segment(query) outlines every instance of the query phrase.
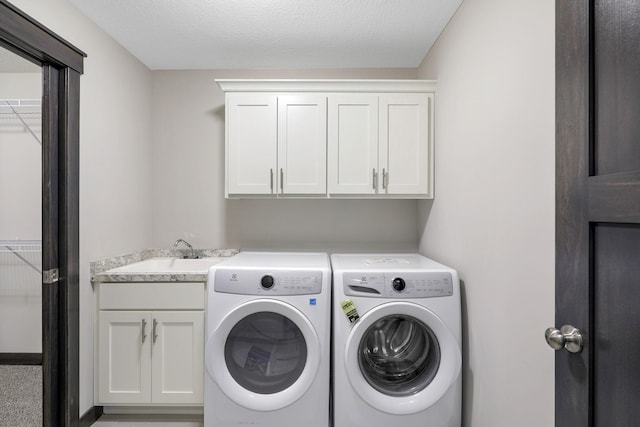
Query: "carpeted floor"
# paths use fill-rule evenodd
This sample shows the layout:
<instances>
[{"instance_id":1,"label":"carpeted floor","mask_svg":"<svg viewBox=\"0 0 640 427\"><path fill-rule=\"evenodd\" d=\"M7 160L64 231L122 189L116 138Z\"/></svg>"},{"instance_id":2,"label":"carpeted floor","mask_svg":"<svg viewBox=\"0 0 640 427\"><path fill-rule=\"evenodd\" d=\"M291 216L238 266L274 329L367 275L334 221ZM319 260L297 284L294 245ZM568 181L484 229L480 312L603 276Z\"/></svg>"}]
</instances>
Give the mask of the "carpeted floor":
<instances>
[{"instance_id":1,"label":"carpeted floor","mask_svg":"<svg viewBox=\"0 0 640 427\"><path fill-rule=\"evenodd\" d=\"M16 365L0 365L0 427L37 427L42 425L42 367L38 365L34 366Z\"/></svg>"}]
</instances>

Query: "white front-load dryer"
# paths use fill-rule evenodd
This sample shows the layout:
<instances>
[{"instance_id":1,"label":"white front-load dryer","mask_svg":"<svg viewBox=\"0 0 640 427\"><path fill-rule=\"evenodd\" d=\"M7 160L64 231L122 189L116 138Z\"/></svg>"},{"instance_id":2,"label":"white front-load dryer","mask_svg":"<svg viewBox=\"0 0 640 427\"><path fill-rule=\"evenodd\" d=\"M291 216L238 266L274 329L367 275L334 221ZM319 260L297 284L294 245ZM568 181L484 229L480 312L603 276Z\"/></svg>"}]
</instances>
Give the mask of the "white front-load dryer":
<instances>
[{"instance_id":1,"label":"white front-load dryer","mask_svg":"<svg viewBox=\"0 0 640 427\"><path fill-rule=\"evenodd\" d=\"M326 427L329 423L329 411L331 274L329 258L326 253L292 253L242 252L210 269L208 283L206 362L204 403L205 427L253 426L258 427Z\"/></svg>"},{"instance_id":2,"label":"white front-load dryer","mask_svg":"<svg viewBox=\"0 0 640 427\"><path fill-rule=\"evenodd\" d=\"M461 427L461 315L459 281L456 271L418 254L333 254L331 258L333 273L333 419L334 427L386 427L394 425L405 427Z\"/></svg>"}]
</instances>

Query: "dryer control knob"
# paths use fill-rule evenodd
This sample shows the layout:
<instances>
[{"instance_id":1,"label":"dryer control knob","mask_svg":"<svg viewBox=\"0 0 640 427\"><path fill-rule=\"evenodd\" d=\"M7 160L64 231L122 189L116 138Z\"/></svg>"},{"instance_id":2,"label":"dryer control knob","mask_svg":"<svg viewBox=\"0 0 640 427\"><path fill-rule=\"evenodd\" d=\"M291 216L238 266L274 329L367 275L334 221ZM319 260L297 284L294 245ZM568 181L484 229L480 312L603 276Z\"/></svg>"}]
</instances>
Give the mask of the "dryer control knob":
<instances>
[{"instance_id":1,"label":"dryer control knob","mask_svg":"<svg viewBox=\"0 0 640 427\"><path fill-rule=\"evenodd\" d=\"M393 278L392 285L394 290L400 292L404 290L406 286L405 280L401 278L395 278L394 280Z\"/></svg>"},{"instance_id":2,"label":"dryer control knob","mask_svg":"<svg viewBox=\"0 0 640 427\"><path fill-rule=\"evenodd\" d=\"M270 289L274 284L274 280L273 276L269 275L266 275L261 278L261 286L266 289Z\"/></svg>"}]
</instances>

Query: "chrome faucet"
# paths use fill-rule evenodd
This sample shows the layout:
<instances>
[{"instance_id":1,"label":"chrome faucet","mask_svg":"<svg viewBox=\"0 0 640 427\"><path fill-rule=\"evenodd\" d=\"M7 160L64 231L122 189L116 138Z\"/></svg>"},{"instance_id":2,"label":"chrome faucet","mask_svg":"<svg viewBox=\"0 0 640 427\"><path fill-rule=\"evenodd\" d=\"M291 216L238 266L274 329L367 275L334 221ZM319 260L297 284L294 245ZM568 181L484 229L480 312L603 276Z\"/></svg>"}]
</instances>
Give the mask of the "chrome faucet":
<instances>
[{"instance_id":1,"label":"chrome faucet","mask_svg":"<svg viewBox=\"0 0 640 427\"><path fill-rule=\"evenodd\" d=\"M198 258L195 254L194 250L191 244L190 244L186 241L182 239L179 239L174 242L173 246L177 248L177 246L181 243L182 243L188 247L190 251L190 255L184 255L183 258L188 259L194 259Z\"/></svg>"}]
</instances>

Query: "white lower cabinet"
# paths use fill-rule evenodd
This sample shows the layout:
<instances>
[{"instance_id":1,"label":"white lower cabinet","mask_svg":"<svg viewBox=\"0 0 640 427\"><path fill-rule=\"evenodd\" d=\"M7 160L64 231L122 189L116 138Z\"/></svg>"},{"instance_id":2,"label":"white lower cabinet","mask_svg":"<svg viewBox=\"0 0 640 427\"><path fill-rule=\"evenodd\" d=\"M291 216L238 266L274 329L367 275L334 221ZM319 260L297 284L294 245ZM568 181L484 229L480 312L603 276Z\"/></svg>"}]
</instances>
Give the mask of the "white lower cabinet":
<instances>
[{"instance_id":1,"label":"white lower cabinet","mask_svg":"<svg viewBox=\"0 0 640 427\"><path fill-rule=\"evenodd\" d=\"M99 316L99 338L97 350L101 361L98 367L98 404L134 403L139 404L151 403L151 358L148 334L151 318L151 313L140 312L100 311Z\"/></svg>"},{"instance_id":2,"label":"white lower cabinet","mask_svg":"<svg viewBox=\"0 0 640 427\"><path fill-rule=\"evenodd\" d=\"M99 304L96 349L96 404L110 406L199 406L203 404L204 354L204 283L161 284L158 292L147 294L149 298L139 298L154 287L153 283L108 284L100 284L100 286L111 285L106 289L100 289L104 294L104 304ZM192 297L181 300L176 299L185 290L192 293ZM138 310L131 307L147 308L153 310ZM122 301L123 309L119 309L118 299ZM172 305L180 310L171 310Z\"/></svg>"},{"instance_id":3,"label":"white lower cabinet","mask_svg":"<svg viewBox=\"0 0 640 427\"><path fill-rule=\"evenodd\" d=\"M152 347L152 402L167 404L182 403L203 404L204 358L204 312L155 312L153 316L152 324L157 321L157 340Z\"/></svg>"}]
</instances>

